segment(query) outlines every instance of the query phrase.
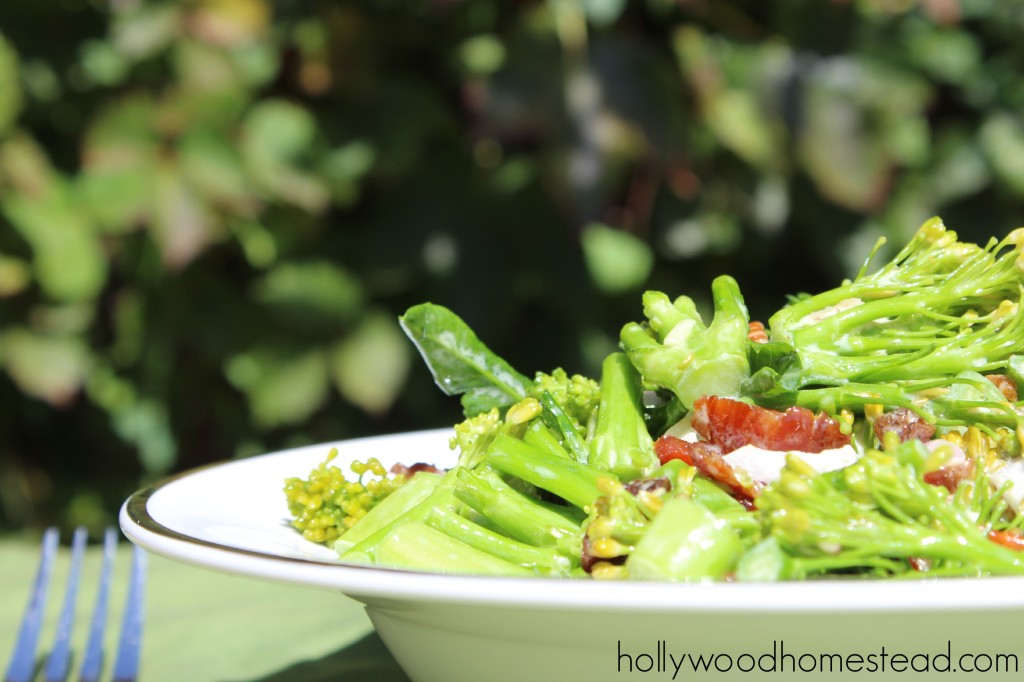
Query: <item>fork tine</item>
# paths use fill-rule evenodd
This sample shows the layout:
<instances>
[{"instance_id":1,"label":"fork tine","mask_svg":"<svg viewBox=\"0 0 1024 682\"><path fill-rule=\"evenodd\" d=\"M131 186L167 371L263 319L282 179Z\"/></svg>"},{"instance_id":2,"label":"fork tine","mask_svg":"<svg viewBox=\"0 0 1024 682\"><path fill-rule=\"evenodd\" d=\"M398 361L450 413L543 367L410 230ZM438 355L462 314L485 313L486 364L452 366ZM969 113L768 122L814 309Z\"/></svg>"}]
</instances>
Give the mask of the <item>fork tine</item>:
<instances>
[{"instance_id":1,"label":"fork tine","mask_svg":"<svg viewBox=\"0 0 1024 682\"><path fill-rule=\"evenodd\" d=\"M92 616L88 638L82 661L79 682L97 682L101 674L103 662L103 642L107 618L109 595L118 538L117 530L109 526L105 532L102 564L99 584Z\"/></svg>"},{"instance_id":2,"label":"fork tine","mask_svg":"<svg viewBox=\"0 0 1024 682\"><path fill-rule=\"evenodd\" d=\"M51 527L46 530L43 536L40 560L30 596L21 623L12 657L5 674L5 682L29 682L34 678L37 643L51 575L59 537L58 528Z\"/></svg>"},{"instance_id":3,"label":"fork tine","mask_svg":"<svg viewBox=\"0 0 1024 682\"><path fill-rule=\"evenodd\" d=\"M71 549L71 560L63 604L59 618L54 642L46 663L44 675L46 682L64 682L68 675L70 660L70 639L77 602L78 587L80 582L82 564L88 533L84 527L77 527L73 533Z\"/></svg>"},{"instance_id":4,"label":"fork tine","mask_svg":"<svg viewBox=\"0 0 1024 682\"><path fill-rule=\"evenodd\" d=\"M113 682L135 682L138 674L141 639L143 624L145 578L147 562L147 555L137 544L133 549L133 560L126 604L122 621L122 628L114 667Z\"/></svg>"}]
</instances>

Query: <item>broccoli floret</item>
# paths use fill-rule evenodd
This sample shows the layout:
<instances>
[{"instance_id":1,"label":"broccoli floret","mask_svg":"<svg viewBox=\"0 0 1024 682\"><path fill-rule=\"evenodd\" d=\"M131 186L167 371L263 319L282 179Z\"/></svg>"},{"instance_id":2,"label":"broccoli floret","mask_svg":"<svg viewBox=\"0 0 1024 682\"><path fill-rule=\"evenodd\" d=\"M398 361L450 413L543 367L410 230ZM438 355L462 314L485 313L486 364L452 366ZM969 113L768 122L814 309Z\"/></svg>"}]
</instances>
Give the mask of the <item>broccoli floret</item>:
<instances>
[{"instance_id":1,"label":"broccoli floret","mask_svg":"<svg viewBox=\"0 0 1024 682\"><path fill-rule=\"evenodd\" d=\"M672 301L663 293L650 291L643 295L646 323L629 323L620 331L620 344L645 381L672 391L688 410L696 399L704 395L738 396L743 382L749 377L748 345L749 321L747 310L736 281L729 276L720 276L712 282L715 315L710 325L705 326L692 301L684 296Z\"/></svg>"},{"instance_id":2,"label":"broccoli floret","mask_svg":"<svg viewBox=\"0 0 1024 682\"><path fill-rule=\"evenodd\" d=\"M978 520L988 515L977 504L989 503L983 496L949 495L947 489L924 482L923 474L930 452L918 441L909 441L887 451L870 450L855 464L836 472L819 474L797 457L789 457L778 481L768 486L756 502L767 536L774 537L785 552L794 558L796 577L829 571L862 572L881 576L898 575L925 568L933 575L1024 575L1024 555L992 542Z\"/></svg>"},{"instance_id":3,"label":"broccoli floret","mask_svg":"<svg viewBox=\"0 0 1024 682\"><path fill-rule=\"evenodd\" d=\"M539 400L545 391L555 400L581 433L586 434L597 409L600 399L600 385L594 380L578 374L570 375L563 369L557 368L550 373L538 372L527 394Z\"/></svg>"},{"instance_id":4,"label":"broccoli floret","mask_svg":"<svg viewBox=\"0 0 1024 682\"><path fill-rule=\"evenodd\" d=\"M504 423L497 407L466 419L454 427L454 436L448 441L451 449L458 449L460 453L459 460L460 465L472 468L478 463L494 439L502 430Z\"/></svg>"},{"instance_id":5,"label":"broccoli floret","mask_svg":"<svg viewBox=\"0 0 1024 682\"><path fill-rule=\"evenodd\" d=\"M373 508L408 480L402 475L389 476L381 463L375 458L351 463L350 468L355 477L349 479L341 469L329 463L338 456L337 449L331 449L325 460L312 470L306 479L294 477L286 479L284 489L290 513L293 517L292 524L308 540L319 543L331 543L352 527Z\"/></svg>"},{"instance_id":6,"label":"broccoli floret","mask_svg":"<svg viewBox=\"0 0 1024 682\"><path fill-rule=\"evenodd\" d=\"M860 396L891 408L919 404L918 411L931 421L964 426L976 421L1016 426L1020 418L997 397L986 404L961 400L950 392L963 391L973 380L963 371L1012 373L1013 356L1024 342L1024 281L1021 266L1023 230L1016 230L1001 241L993 240L985 247L961 242L937 217L927 221L893 260L867 275L867 262L855 279L833 289L797 301L780 310L770 318L771 340L789 345L800 358L779 381L795 401L808 407L861 408ZM759 393L779 392L769 381L763 381Z\"/></svg>"},{"instance_id":7,"label":"broccoli floret","mask_svg":"<svg viewBox=\"0 0 1024 682\"><path fill-rule=\"evenodd\" d=\"M509 408L503 420L497 408L468 418L454 426L455 435L448 441L451 449L460 449L459 465L469 468L475 468L485 456L495 439L503 433L522 434L533 419L541 415L542 409L541 404L533 398L525 398Z\"/></svg>"}]
</instances>

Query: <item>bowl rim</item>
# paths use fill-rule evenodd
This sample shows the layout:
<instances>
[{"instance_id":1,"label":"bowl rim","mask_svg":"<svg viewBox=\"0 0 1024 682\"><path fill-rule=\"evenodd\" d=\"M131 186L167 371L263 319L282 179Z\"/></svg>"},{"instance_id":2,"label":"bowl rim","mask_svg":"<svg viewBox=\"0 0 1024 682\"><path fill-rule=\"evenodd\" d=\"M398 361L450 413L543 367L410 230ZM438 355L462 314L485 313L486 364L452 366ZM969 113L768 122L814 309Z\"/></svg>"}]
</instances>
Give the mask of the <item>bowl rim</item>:
<instances>
[{"instance_id":1,"label":"bowl rim","mask_svg":"<svg viewBox=\"0 0 1024 682\"><path fill-rule=\"evenodd\" d=\"M391 600L468 605L590 611L705 612L773 612L786 613L1004 610L1024 608L1024 577L928 578L906 580L837 579L756 583L706 582L684 583L627 581L616 582L544 577L521 578L472 575L447 575L345 563L331 560L277 554L210 541L164 525L154 517L149 504L156 494L179 482L225 466L237 466L310 448L348 447L406 437L447 438L451 429L437 429L347 440L272 452L246 459L217 462L181 472L139 489L124 502L118 518L127 538L155 554L203 568L277 582L336 590L364 602Z\"/></svg>"}]
</instances>

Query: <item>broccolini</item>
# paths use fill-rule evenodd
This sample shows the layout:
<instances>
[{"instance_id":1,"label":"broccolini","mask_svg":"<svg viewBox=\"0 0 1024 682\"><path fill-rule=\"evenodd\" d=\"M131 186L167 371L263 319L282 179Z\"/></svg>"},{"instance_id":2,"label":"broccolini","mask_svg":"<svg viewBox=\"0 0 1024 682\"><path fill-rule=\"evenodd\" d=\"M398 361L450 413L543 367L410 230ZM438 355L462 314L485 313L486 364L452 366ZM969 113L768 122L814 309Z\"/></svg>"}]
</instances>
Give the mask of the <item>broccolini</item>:
<instances>
[{"instance_id":1,"label":"broccolini","mask_svg":"<svg viewBox=\"0 0 1024 682\"><path fill-rule=\"evenodd\" d=\"M461 398L466 418L455 427L450 446L461 454L449 472L387 477L378 463L356 464L356 482L324 463L305 480L289 479L286 489L295 525L310 540L334 543L344 561L447 573L672 581L806 579L834 575L876 577L1024 575L1024 410L1015 393L1024 378L1024 229L983 246L963 243L934 218L890 261L869 273L870 257L856 277L827 292L794 297L764 325L751 321L736 279L722 275L712 282L714 316L706 325L691 298L650 291L642 295L643 321L627 323L620 332L620 350L604 359L599 381L559 369L536 373L532 381L495 354L452 311L429 303L413 307L400 320L444 392ZM806 423L834 425L837 443L853 454L830 469L811 466L800 438L755 438L755 429L799 429ZM748 463L768 442L785 443L801 456L772 452L775 470ZM735 448L754 448L741 458L731 457Z\"/></svg>"}]
</instances>

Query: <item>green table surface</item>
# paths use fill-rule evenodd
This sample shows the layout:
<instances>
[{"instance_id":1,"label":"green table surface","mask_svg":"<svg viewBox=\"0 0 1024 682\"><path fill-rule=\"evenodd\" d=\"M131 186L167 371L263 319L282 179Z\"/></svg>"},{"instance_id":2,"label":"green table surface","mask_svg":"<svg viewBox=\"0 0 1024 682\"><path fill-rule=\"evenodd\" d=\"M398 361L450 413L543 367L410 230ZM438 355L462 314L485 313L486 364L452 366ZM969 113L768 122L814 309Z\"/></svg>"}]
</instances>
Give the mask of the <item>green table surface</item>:
<instances>
[{"instance_id":1,"label":"green table surface","mask_svg":"<svg viewBox=\"0 0 1024 682\"><path fill-rule=\"evenodd\" d=\"M285 585L210 571L149 555L140 682L256 682L359 682L409 682L374 631L361 605L341 595L325 590ZM0 663L6 669L37 567L39 546L37 538L0 536ZM84 646L101 560L100 547L91 545L85 558L72 643L75 654L71 679ZM131 560L131 548L126 541L119 548L110 605L106 667L113 663ZM43 650L52 639L62 602L70 552L63 546L56 563L40 643Z\"/></svg>"}]
</instances>

